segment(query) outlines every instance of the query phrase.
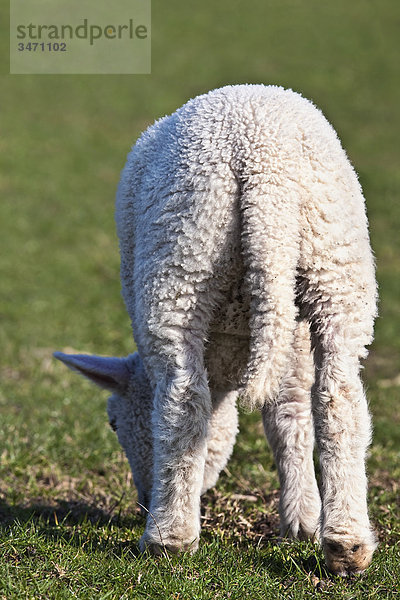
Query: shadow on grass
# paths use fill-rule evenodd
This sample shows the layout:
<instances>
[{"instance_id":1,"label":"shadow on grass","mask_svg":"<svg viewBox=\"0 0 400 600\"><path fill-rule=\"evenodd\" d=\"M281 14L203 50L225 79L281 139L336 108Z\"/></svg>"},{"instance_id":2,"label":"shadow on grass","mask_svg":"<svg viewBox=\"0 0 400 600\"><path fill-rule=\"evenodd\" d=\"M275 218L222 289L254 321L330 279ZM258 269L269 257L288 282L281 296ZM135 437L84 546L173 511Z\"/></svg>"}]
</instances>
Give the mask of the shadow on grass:
<instances>
[{"instance_id":1,"label":"shadow on grass","mask_svg":"<svg viewBox=\"0 0 400 600\"><path fill-rule=\"evenodd\" d=\"M145 520L138 510L136 514L127 516L105 511L92 504L77 501L55 500L51 504L35 503L28 505L12 505L0 500L0 535L3 539L9 537L14 540L12 545L14 549L8 557L8 552L3 559L14 561L45 558L46 546L40 540L63 546L78 548L86 554L97 552L110 556L125 557L137 559L141 556L137 541L143 529ZM256 543L257 536L246 538L243 531L237 538L232 538L231 552L251 551L248 557L257 561L255 553L258 547L267 548L277 544L276 529L265 523L261 526L266 538ZM275 551L267 557L260 558L267 572L285 581L289 578L293 566L286 561L283 553ZM215 541L215 532L206 527L202 536L202 544L212 546Z\"/></svg>"},{"instance_id":2,"label":"shadow on grass","mask_svg":"<svg viewBox=\"0 0 400 600\"><path fill-rule=\"evenodd\" d=\"M0 500L0 538L13 540L2 556L2 562L16 565L31 561L47 561L47 555L52 553L51 546L67 549L73 547L85 555L102 554L107 560L116 557L126 560L143 560L158 563L161 569L175 569L178 565L180 577L191 570L191 557L182 558L172 557L165 561L163 556L155 558L140 553L137 541L144 525L144 517L139 513L128 516L110 513L90 504L76 501L56 500L53 504L10 505ZM304 546L289 540L279 544L271 532L261 543L255 544L253 539L246 541L242 538L236 541L232 540L232 545L217 539L207 529L203 538L203 544L215 549L215 543L228 563L232 561L249 569L254 569L257 565L271 578L281 582L283 588L288 593L302 582L312 587L316 591L325 591L335 585L334 579L327 571L320 551L310 544L306 552ZM204 547L199 552L199 565L195 568L201 568L204 558L208 556L208 550ZM270 551L258 553L257 548L268 550L269 546Z\"/></svg>"},{"instance_id":3,"label":"shadow on grass","mask_svg":"<svg viewBox=\"0 0 400 600\"><path fill-rule=\"evenodd\" d=\"M100 553L109 556L136 560L147 556L141 554L137 541L146 521L140 512L127 516L105 511L92 504L77 501L55 500L52 504L34 503L28 506L12 505L0 500L0 535L3 539L12 538L13 542L1 560L18 564L21 560L44 559L47 549L40 540L67 547L74 547L86 554ZM299 580L306 581L317 591L323 591L335 584L335 579L327 570L320 549L309 542L307 550L303 544L289 540L279 543L274 525L266 519L264 514L264 519L260 519L258 535L264 534L262 538L242 535L232 538L232 543L229 553L239 553L238 564L243 560L243 551L249 561L248 568L253 568L257 563L271 577L281 581L284 589L289 590L298 584ZM213 546L214 543L221 544L221 554L224 555L230 545L228 541L216 540L215 535L210 528L205 528L202 536L203 544ZM263 552L259 555L258 549L267 550L267 555ZM200 565L202 551L199 551ZM179 559L174 557L172 563Z\"/></svg>"},{"instance_id":4,"label":"shadow on grass","mask_svg":"<svg viewBox=\"0 0 400 600\"><path fill-rule=\"evenodd\" d=\"M111 552L115 555L120 556L128 552L137 558L140 554L138 544L133 540L121 541L117 538L127 537L126 531L142 530L144 525L144 518L139 512L128 517L103 511L94 505L76 501L55 500L51 505L35 503L29 506L13 505L0 501L0 531L4 536L17 526L27 531L32 524L36 534L52 542L59 542L77 547L87 552L95 550Z\"/></svg>"}]
</instances>

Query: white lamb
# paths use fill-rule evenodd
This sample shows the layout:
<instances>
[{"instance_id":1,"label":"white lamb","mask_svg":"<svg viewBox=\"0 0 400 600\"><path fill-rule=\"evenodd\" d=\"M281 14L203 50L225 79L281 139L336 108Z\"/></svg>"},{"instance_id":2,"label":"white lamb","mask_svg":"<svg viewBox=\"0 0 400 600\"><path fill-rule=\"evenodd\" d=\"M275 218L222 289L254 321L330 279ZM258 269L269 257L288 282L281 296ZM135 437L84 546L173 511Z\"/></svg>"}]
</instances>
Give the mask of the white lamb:
<instances>
[{"instance_id":1,"label":"white lamb","mask_svg":"<svg viewBox=\"0 0 400 600\"><path fill-rule=\"evenodd\" d=\"M155 123L141 136L129 156L118 189L116 216L120 245L123 296L132 322L138 352L123 360L56 353L57 357L115 394L109 400L109 417L128 456L141 502L151 511L140 547L159 554L163 549L196 551L200 530L200 493L215 483L232 450L237 430L236 396L248 407L262 408L264 427L278 466L281 486L281 534L304 539L320 539L329 569L343 575L364 570L369 565L376 544L367 513L365 456L370 440L370 420L358 365L372 339L377 295L363 196L358 180L335 133L320 111L297 93L274 86L240 85L224 87L190 101L177 111ZM316 482L313 462L314 430L321 468L321 496Z\"/></svg>"}]
</instances>

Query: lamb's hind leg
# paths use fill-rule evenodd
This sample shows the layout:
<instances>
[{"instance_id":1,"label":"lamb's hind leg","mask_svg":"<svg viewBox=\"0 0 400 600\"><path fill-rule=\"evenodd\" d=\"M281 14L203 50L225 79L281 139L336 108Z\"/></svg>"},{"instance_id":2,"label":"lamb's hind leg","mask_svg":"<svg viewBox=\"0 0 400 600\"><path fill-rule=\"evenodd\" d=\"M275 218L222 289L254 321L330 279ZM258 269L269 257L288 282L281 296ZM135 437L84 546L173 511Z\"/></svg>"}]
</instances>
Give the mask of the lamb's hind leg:
<instances>
[{"instance_id":1,"label":"lamb's hind leg","mask_svg":"<svg viewBox=\"0 0 400 600\"><path fill-rule=\"evenodd\" d=\"M374 317L376 310L376 289L373 259L370 247L363 197L355 174L341 150L332 146L330 152L322 152L316 161L316 150L312 162L314 171L310 173L312 184L309 197L302 207L302 237L297 286L299 302L311 325L316 371L316 382L312 392L312 405L316 439L320 457L322 492L321 538L328 567L335 573L345 574L364 570L370 563L375 544L367 513L366 492L365 456L370 439L370 421L366 400L359 375L359 359L367 355L365 347L372 342Z\"/></svg>"},{"instance_id":2,"label":"lamb's hind leg","mask_svg":"<svg viewBox=\"0 0 400 600\"><path fill-rule=\"evenodd\" d=\"M266 405L263 410L263 422L266 435L273 451L279 474L281 488L280 497L280 505L281 535L302 539L318 539L321 502L314 471L313 454L314 440L311 410L311 388L313 381L313 364L310 349L310 336L308 324L304 321L297 324L295 339L291 362L290 371L284 381L283 389L276 403Z\"/></svg>"},{"instance_id":3,"label":"lamb's hind leg","mask_svg":"<svg viewBox=\"0 0 400 600\"><path fill-rule=\"evenodd\" d=\"M322 493L321 539L328 567L334 572L343 575L364 570L370 564L376 544L368 517L366 493L367 483L365 468L366 451L370 442L371 428L367 403L359 373L359 359L366 354L365 345L371 342L375 304L375 286L370 255L366 250L364 254L359 254L357 261L349 261L345 268L334 271L335 264L329 265L327 271L331 276L318 284L314 292L311 286L315 284L312 279L313 274L308 274L310 290L308 297L315 300L311 307L312 331L316 372L316 381L312 393L312 404L316 439L320 457ZM330 302L321 300L328 297Z\"/></svg>"},{"instance_id":4,"label":"lamb's hind leg","mask_svg":"<svg viewBox=\"0 0 400 600\"><path fill-rule=\"evenodd\" d=\"M367 448L370 442L370 418L363 388L359 376L359 366L357 356L346 350L345 337L341 336L340 342L336 344L332 341L320 339L316 347L316 382L313 394L313 408L316 437L320 455L323 505L321 531L322 543L328 567L334 572L343 575L363 571L369 564L376 546L375 537L371 529L368 516L366 494L367 482L365 470L365 457Z\"/></svg>"},{"instance_id":5,"label":"lamb's hind leg","mask_svg":"<svg viewBox=\"0 0 400 600\"><path fill-rule=\"evenodd\" d=\"M168 365L166 373L158 372L158 382L155 392L153 416L152 421L154 450L153 455L153 483L150 509L145 530L140 545L142 550L148 549L155 554L163 553L163 547L172 552L185 551L194 552L198 546L200 531L200 495L202 489L207 448L207 439L209 423L211 416L211 400L205 372L196 361L189 366ZM196 353L192 350L187 348L187 357Z\"/></svg>"}]
</instances>

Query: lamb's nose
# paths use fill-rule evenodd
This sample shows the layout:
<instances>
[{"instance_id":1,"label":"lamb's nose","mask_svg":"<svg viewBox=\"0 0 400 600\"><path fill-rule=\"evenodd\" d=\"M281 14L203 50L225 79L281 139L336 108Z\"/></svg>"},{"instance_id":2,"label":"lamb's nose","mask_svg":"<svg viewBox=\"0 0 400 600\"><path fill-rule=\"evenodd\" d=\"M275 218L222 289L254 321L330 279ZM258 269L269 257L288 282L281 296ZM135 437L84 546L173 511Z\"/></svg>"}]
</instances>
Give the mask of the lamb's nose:
<instances>
[{"instance_id":1,"label":"lamb's nose","mask_svg":"<svg viewBox=\"0 0 400 600\"><path fill-rule=\"evenodd\" d=\"M344 569L343 577L344 576L348 578L353 578L353 579L358 576L364 571L360 569L350 565L346 565Z\"/></svg>"}]
</instances>

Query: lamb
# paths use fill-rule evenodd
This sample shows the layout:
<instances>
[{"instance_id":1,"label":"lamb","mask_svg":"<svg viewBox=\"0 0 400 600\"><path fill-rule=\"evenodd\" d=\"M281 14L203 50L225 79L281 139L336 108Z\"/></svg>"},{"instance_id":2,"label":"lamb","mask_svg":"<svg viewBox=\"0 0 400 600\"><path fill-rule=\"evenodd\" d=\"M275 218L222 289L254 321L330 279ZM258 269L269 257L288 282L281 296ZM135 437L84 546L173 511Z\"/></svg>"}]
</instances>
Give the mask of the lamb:
<instances>
[{"instance_id":1,"label":"lamb","mask_svg":"<svg viewBox=\"0 0 400 600\"><path fill-rule=\"evenodd\" d=\"M160 119L142 135L130 153L119 184L116 207L116 221L120 243L122 292L132 324L138 352L124 359L56 354L59 359L113 393L108 404L109 418L129 459L141 503L151 511L139 546L154 553L197 550L200 531L200 495L214 483L231 454L237 430L237 397L245 407L261 409L265 432L277 464L281 488L280 506L281 536L321 541L329 570L342 576L362 571L370 564L376 543L367 512L365 458L371 435L370 417L360 377L360 359L366 357L376 314L377 291L363 195L356 175L333 128L313 104L295 92L274 86L241 85L224 87L193 99L171 115ZM321 493L317 485L313 461L314 440L320 456Z\"/></svg>"}]
</instances>

